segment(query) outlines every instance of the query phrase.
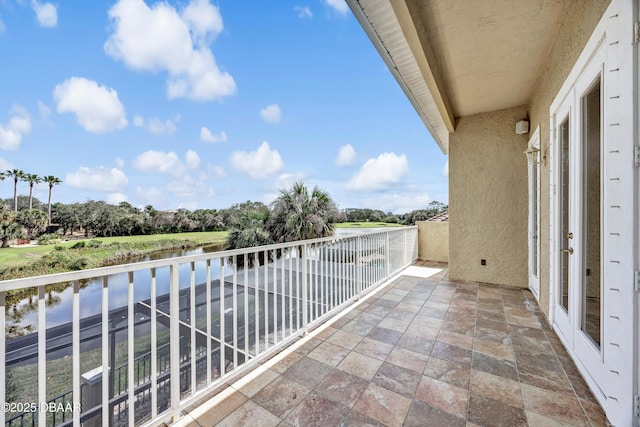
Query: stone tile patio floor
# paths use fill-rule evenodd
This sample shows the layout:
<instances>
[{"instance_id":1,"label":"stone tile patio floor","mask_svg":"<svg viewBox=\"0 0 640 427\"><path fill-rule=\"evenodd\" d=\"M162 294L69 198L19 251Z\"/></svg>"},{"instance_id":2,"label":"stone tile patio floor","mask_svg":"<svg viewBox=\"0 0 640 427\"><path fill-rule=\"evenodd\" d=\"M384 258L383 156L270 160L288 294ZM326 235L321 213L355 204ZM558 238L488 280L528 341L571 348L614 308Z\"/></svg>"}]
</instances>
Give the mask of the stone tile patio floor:
<instances>
[{"instance_id":1,"label":"stone tile patio floor","mask_svg":"<svg viewBox=\"0 0 640 427\"><path fill-rule=\"evenodd\" d=\"M232 384L216 397L188 413L179 424L197 426L366 426L605 426L607 422L600 406L590 392L555 333L551 330L531 293L527 291L476 283L449 281L446 267L436 270L428 263L418 263L342 315L333 319L287 350L261 365L258 369Z\"/></svg>"}]
</instances>

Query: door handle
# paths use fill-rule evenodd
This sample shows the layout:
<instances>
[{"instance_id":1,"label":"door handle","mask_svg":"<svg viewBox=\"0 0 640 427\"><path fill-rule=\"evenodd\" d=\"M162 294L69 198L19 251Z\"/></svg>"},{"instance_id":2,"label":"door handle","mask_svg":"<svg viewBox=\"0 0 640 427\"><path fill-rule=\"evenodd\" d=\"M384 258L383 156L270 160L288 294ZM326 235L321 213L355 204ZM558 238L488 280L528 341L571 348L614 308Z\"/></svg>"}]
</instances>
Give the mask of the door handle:
<instances>
[{"instance_id":1,"label":"door handle","mask_svg":"<svg viewBox=\"0 0 640 427\"><path fill-rule=\"evenodd\" d=\"M571 254L569 255L573 254L574 250L571 247L567 249L564 249L561 251L569 254Z\"/></svg>"}]
</instances>

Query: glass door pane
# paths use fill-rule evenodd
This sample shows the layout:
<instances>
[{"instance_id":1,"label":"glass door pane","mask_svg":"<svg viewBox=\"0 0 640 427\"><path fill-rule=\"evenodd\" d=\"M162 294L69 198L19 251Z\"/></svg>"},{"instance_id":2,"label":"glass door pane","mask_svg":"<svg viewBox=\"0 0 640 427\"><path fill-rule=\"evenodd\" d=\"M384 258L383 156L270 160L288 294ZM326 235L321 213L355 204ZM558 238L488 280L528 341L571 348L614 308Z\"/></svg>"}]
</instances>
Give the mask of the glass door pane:
<instances>
[{"instance_id":1,"label":"glass door pane","mask_svg":"<svg viewBox=\"0 0 640 427\"><path fill-rule=\"evenodd\" d=\"M583 149L582 206L583 234L582 250L583 258L582 291L582 311L581 328L595 343L599 348L601 339L601 198L601 117L600 78L582 99L583 139L582 143Z\"/></svg>"},{"instance_id":2,"label":"glass door pane","mask_svg":"<svg viewBox=\"0 0 640 427\"><path fill-rule=\"evenodd\" d=\"M570 152L569 139L569 118L567 117L560 125L558 130L559 136L559 143L561 151L560 176L561 181L559 186L561 205L560 223L562 250L560 257L561 275L560 298L560 304L568 313L569 305L569 251L568 253L570 232L569 228L569 177Z\"/></svg>"}]
</instances>

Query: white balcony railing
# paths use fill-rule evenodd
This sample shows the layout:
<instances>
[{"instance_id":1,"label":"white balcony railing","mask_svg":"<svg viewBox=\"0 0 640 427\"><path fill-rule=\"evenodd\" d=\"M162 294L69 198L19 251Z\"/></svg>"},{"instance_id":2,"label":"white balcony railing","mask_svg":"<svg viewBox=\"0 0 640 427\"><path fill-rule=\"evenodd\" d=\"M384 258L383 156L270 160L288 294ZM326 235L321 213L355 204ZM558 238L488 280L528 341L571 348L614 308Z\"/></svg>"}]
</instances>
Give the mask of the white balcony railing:
<instances>
[{"instance_id":1,"label":"white balcony railing","mask_svg":"<svg viewBox=\"0 0 640 427\"><path fill-rule=\"evenodd\" d=\"M0 375L0 402L6 402L0 413L0 425L85 425L154 425L177 420L184 408L232 376L290 343L310 328L343 309L355 299L412 263L417 257L417 227L405 227L383 231L181 257L74 272L0 282L0 325L8 334L0 334L0 367L7 375Z\"/></svg>"}]
</instances>

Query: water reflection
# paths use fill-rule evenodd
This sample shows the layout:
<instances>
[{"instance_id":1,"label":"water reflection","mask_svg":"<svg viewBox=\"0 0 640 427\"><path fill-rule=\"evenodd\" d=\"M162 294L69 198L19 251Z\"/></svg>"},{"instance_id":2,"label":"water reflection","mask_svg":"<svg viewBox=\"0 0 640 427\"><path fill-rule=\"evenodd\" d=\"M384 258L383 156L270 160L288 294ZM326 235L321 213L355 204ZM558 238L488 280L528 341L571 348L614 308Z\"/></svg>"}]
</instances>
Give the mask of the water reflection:
<instances>
[{"instance_id":1,"label":"water reflection","mask_svg":"<svg viewBox=\"0 0 640 427\"><path fill-rule=\"evenodd\" d=\"M34 330L38 320L37 306L38 302L37 293L37 287L26 290L28 296L20 295L12 300L8 296L7 303L7 338L23 335ZM73 291L72 283L62 283L55 285L46 286L45 302L47 307L46 314L46 324L47 328L69 322L72 309ZM101 313L102 289L102 278L82 281L80 293L80 317L83 318ZM128 273L122 273L109 276L109 310L127 305ZM222 250L222 245L215 245L186 250L174 251L164 251L130 259L126 263L132 263L217 252ZM157 290L159 295L169 292L169 267L156 268ZM181 289L188 287L190 282L190 265L181 263L179 270L180 284ZM151 280L151 272L147 269L135 272L134 279L136 284L149 284ZM134 291L135 300L142 300L150 298L150 286L135 286ZM197 262L196 266L196 283L203 283L206 278L206 262ZM219 265L217 265L218 275L212 274L212 279L219 277Z\"/></svg>"}]
</instances>

